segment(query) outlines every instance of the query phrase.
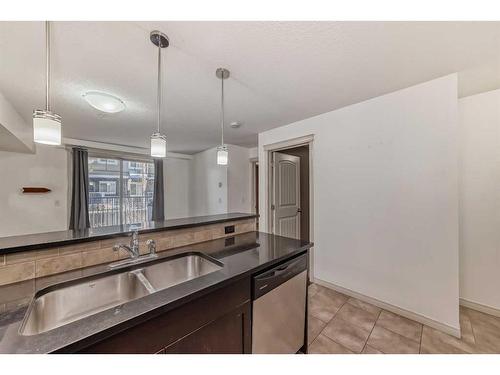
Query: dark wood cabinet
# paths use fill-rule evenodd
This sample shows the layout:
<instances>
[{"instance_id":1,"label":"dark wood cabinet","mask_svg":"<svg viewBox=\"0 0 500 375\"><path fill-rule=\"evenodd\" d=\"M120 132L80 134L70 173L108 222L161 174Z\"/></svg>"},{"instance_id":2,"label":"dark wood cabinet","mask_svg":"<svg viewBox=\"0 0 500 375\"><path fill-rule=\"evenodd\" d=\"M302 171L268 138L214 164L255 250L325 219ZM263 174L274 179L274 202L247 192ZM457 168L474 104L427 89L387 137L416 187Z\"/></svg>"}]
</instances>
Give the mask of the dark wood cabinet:
<instances>
[{"instance_id":1,"label":"dark wood cabinet","mask_svg":"<svg viewBox=\"0 0 500 375\"><path fill-rule=\"evenodd\" d=\"M250 278L245 278L223 287L182 305L177 308L141 322L134 326L85 348L77 351L81 353L128 353L132 354L191 353L217 353L221 354L234 353L251 353L251 304L250 300L251 288Z\"/></svg>"},{"instance_id":2,"label":"dark wood cabinet","mask_svg":"<svg viewBox=\"0 0 500 375\"><path fill-rule=\"evenodd\" d=\"M251 327L250 320L250 303L246 303L245 305L209 323L197 330L166 347L165 354L240 354L250 352L251 339L250 332Z\"/></svg>"}]
</instances>

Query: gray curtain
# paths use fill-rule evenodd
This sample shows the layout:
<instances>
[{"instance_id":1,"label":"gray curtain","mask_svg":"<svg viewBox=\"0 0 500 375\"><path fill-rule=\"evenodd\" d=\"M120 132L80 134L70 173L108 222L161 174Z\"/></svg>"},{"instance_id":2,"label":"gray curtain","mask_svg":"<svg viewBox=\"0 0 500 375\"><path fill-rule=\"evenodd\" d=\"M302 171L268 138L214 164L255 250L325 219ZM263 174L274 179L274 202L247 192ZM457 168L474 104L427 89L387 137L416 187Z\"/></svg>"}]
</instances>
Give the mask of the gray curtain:
<instances>
[{"instance_id":1,"label":"gray curtain","mask_svg":"<svg viewBox=\"0 0 500 375\"><path fill-rule=\"evenodd\" d=\"M76 148L72 148L72 190L71 203L70 222L69 229L78 230L83 230L90 227L89 213L88 208L89 192L88 169L88 154L87 150Z\"/></svg>"},{"instance_id":2,"label":"gray curtain","mask_svg":"<svg viewBox=\"0 0 500 375\"><path fill-rule=\"evenodd\" d=\"M155 174L154 183L153 204L152 211L152 221L162 221L165 219L164 212L164 191L163 168L163 159L154 159L154 170Z\"/></svg>"}]
</instances>

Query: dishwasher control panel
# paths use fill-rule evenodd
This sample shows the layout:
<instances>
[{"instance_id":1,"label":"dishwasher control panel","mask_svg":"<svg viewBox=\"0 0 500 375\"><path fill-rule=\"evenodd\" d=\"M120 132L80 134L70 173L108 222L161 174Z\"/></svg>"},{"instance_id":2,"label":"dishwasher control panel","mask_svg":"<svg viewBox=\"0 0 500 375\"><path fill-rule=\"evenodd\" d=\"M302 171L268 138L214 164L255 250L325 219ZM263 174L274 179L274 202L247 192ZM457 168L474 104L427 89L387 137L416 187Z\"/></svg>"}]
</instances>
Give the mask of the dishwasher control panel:
<instances>
[{"instance_id":1,"label":"dishwasher control panel","mask_svg":"<svg viewBox=\"0 0 500 375\"><path fill-rule=\"evenodd\" d=\"M253 298L254 300L262 296L276 287L307 269L307 255L302 255L279 265L272 269L264 272L253 277Z\"/></svg>"}]
</instances>

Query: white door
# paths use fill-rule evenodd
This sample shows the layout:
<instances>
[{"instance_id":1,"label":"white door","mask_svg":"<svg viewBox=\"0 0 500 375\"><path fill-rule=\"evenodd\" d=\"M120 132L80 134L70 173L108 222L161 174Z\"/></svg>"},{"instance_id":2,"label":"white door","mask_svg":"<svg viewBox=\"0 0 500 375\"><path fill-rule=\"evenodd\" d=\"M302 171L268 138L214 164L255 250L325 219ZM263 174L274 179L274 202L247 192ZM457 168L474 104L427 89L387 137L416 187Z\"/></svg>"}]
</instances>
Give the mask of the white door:
<instances>
[{"instance_id":1,"label":"white door","mask_svg":"<svg viewBox=\"0 0 500 375\"><path fill-rule=\"evenodd\" d=\"M279 235L294 238L300 238L300 159L299 157L277 152L273 152L273 180L274 186L272 210L273 216L273 233Z\"/></svg>"}]
</instances>

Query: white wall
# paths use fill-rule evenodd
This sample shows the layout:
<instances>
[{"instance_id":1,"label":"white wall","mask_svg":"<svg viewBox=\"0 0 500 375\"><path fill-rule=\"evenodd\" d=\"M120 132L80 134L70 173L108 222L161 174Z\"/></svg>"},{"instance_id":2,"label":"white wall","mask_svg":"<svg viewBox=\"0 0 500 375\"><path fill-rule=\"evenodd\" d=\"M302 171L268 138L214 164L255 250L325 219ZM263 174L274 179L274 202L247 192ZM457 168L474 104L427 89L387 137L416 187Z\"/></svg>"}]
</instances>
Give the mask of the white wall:
<instances>
[{"instance_id":1,"label":"white wall","mask_svg":"<svg viewBox=\"0 0 500 375\"><path fill-rule=\"evenodd\" d=\"M192 161L188 159L167 158L164 162L164 182L165 204L165 218L170 219L186 217L190 217L190 192L189 187L191 184L191 165Z\"/></svg>"},{"instance_id":2,"label":"white wall","mask_svg":"<svg viewBox=\"0 0 500 375\"><path fill-rule=\"evenodd\" d=\"M248 148L228 144L229 162L227 166L220 166L216 164L216 148L212 148L193 155L190 193L191 201L190 209L192 216L209 215L231 212L251 212L251 175L250 152Z\"/></svg>"},{"instance_id":3,"label":"white wall","mask_svg":"<svg viewBox=\"0 0 500 375\"><path fill-rule=\"evenodd\" d=\"M68 153L65 149L39 145L36 148L36 154L28 154L13 152L0 152L0 169L2 176L2 180L0 184L0 236L6 236L63 230L67 229L68 221L68 187L69 183L68 170ZM46 187L52 190L49 194L22 194L21 189L28 186Z\"/></svg>"},{"instance_id":4,"label":"white wall","mask_svg":"<svg viewBox=\"0 0 500 375\"><path fill-rule=\"evenodd\" d=\"M228 200L228 212L240 212L247 213L251 212L251 175L250 150L247 148L234 145L228 145L229 157L229 162L227 170Z\"/></svg>"},{"instance_id":5,"label":"white wall","mask_svg":"<svg viewBox=\"0 0 500 375\"><path fill-rule=\"evenodd\" d=\"M35 152L35 146L33 140L33 129L31 125L26 123L3 94L0 91L0 151L11 151L31 153Z\"/></svg>"},{"instance_id":6,"label":"white wall","mask_svg":"<svg viewBox=\"0 0 500 375\"><path fill-rule=\"evenodd\" d=\"M210 215L223 213L227 213L227 167L217 165L216 160L216 148L212 148L193 155L192 164L192 170L190 191L191 197L191 216Z\"/></svg>"},{"instance_id":7,"label":"white wall","mask_svg":"<svg viewBox=\"0 0 500 375\"><path fill-rule=\"evenodd\" d=\"M459 328L458 311L458 227L457 124L457 76L451 75L259 134L259 159L261 165L268 165L264 145L314 133L313 157L312 161L314 178L314 240L315 244L314 271L316 278L374 298L433 320L456 333ZM260 207L266 207L267 193L267 177L265 168L260 168ZM262 208L261 229L267 228L267 212Z\"/></svg>"},{"instance_id":8,"label":"white wall","mask_svg":"<svg viewBox=\"0 0 500 375\"><path fill-rule=\"evenodd\" d=\"M500 90L496 90L464 98L459 100L460 119L460 149L461 153L460 176L461 233L460 238L460 297L468 301L480 304L489 307L500 309L500 294L499 290L500 282Z\"/></svg>"}]
</instances>

